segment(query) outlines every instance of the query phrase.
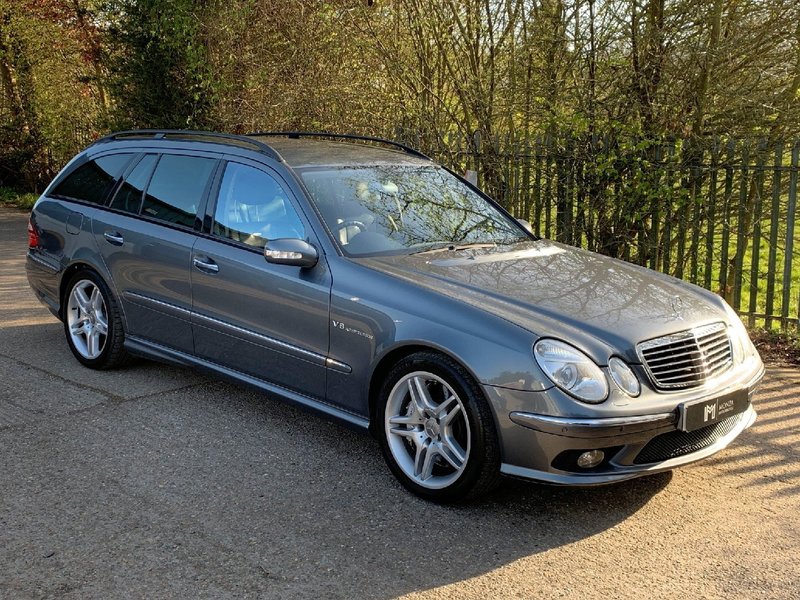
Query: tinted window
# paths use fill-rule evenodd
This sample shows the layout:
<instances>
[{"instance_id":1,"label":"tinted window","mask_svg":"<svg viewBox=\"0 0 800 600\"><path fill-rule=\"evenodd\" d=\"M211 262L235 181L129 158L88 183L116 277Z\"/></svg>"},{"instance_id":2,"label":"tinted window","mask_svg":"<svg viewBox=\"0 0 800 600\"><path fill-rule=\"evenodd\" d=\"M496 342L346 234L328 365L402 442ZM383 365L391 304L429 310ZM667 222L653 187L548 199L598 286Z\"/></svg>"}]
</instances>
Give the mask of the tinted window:
<instances>
[{"instance_id":1,"label":"tinted window","mask_svg":"<svg viewBox=\"0 0 800 600\"><path fill-rule=\"evenodd\" d=\"M104 202L106 195L131 158L133 154L115 154L102 157L88 162L77 169L59 184L54 191L52 195L99 204Z\"/></svg>"},{"instance_id":2,"label":"tinted window","mask_svg":"<svg viewBox=\"0 0 800 600\"><path fill-rule=\"evenodd\" d=\"M150 154L143 157L132 171L127 176L112 200L110 207L136 214L139 210L141 204L143 193L156 162L156 155Z\"/></svg>"},{"instance_id":3,"label":"tinted window","mask_svg":"<svg viewBox=\"0 0 800 600\"><path fill-rule=\"evenodd\" d=\"M215 159L175 155L162 155L147 189L140 213L163 221L184 225L190 227L194 225L197 210L209 178L216 163Z\"/></svg>"},{"instance_id":4,"label":"tinted window","mask_svg":"<svg viewBox=\"0 0 800 600\"><path fill-rule=\"evenodd\" d=\"M304 228L285 191L276 179L265 172L255 168L235 163L229 163L226 168L220 189L215 216L214 233L256 247L263 247L267 239L290 238L304 238Z\"/></svg>"}]
</instances>

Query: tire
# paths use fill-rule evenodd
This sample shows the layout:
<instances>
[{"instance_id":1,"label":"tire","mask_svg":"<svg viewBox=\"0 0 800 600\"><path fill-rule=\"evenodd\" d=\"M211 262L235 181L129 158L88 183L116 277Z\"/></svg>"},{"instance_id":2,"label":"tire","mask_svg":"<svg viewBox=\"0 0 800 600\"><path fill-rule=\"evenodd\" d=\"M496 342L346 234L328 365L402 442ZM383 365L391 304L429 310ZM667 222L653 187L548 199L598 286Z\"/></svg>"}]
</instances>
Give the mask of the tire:
<instances>
[{"instance_id":1,"label":"tire","mask_svg":"<svg viewBox=\"0 0 800 600\"><path fill-rule=\"evenodd\" d=\"M490 408L479 386L464 368L448 357L434 352L418 352L402 359L390 371L380 390L377 415L379 419L378 437L384 457L391 471L404 486L419 497L438 502L456 502L474 499L485 494L498 484L500 476L500 452L497 434Z\"/></svg>"},{"instance_id":2,"label":"tire","mask_svg":"<svg viewBox=\"0 0 800 600\"><path fill-rule=\"evenodd\" d=\"M67 342L75 358L86 367L101 370L114 368L128 362L129 356L123 348L125 335L119 306L108 287L99 275L89 270L83 270L76 273L69 281L66 287L63 302L63 323Z\"/></svg>"}]
</instances>

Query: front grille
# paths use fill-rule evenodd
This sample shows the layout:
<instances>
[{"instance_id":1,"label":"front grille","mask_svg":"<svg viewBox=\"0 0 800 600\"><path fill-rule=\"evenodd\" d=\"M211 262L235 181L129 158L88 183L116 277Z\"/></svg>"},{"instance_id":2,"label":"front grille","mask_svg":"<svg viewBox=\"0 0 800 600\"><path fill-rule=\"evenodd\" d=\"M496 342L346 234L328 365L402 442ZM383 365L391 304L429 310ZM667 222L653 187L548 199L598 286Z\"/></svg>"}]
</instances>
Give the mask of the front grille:
<instances>
[{"instance_id":1,"label":"front grille","mask_svg":"<svg viewBox=\"0 0 800 600\"><path fill-rule=\"evenodd\" d=\"M742 418L745 412L719 422L691 432L675 431L668 432L655 437L647 443L634 460L634 464L642 464L655 463L690 454L708 447L731 432Z\"/></svg>"},{"instance_id":2,"label":"front grille","mask_svg":"<svg viewBox=\"0 0 800 600\"><path fill-rule=\"evenodd\" d=\"M698 386L708 379L729 369L732 364L732 353L726 325L722 323L715 323L640 343L637 347L642 362L656 387L664 389L678 389Z\"/></svg>"}]
</instances>

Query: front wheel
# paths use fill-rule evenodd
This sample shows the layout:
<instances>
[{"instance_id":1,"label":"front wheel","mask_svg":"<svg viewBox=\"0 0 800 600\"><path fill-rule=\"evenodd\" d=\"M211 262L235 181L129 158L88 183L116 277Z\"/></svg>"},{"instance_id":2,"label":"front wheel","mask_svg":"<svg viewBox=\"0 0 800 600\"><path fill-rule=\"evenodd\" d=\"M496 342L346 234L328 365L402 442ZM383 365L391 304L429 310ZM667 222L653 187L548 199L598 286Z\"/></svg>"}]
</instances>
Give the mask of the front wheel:
<instances>
[{"instance_id":1,"label":"front wheel","mask_svg":"<svg viewBox=\"0 0 800 600\"><path fill-rule=\"evenodd\" d=\"M478 385L462 367L447 357L432 352L420 352L404 358L390 372L381 390L381 402L383 426L379 437L384 456L391 470L404 486L419 496L435 501L448 502L476 498L494 487L499 479L499 444L490 409Z\"/></svg>"},{"instance_id":2,"label":"front wheel","mask_svg":"<svg viewBox=\"0 0 800 600\"><path fill-rule=\"evenodd\" d=\"M120 312L117 304L106 284L97 274L91 271L80 271L72 277L66 288L64 312L64 328L68 344L74 356L85 366L96 369L109 369L124 363L128 357L123 347L124 333Z\"/></svg>"}]
</instances>

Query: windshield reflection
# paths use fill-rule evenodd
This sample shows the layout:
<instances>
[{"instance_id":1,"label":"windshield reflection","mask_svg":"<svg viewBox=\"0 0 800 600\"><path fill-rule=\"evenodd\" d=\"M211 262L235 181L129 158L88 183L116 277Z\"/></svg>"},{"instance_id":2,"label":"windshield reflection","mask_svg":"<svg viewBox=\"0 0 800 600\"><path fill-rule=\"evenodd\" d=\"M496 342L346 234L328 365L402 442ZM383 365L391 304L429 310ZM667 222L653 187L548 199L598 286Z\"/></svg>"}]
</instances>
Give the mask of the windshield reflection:
<instances>
[{"instance_id":1,"label":"windshield reflection","mask_svg":"<svg viewBox=\"0 0 800 600\"><path fill-rule=\"evenodd\" d=\"M302 171L301 176L328 227L344 252L351 256L361 256L413 252L440 246L453 248L476 244L505 245L529 239L517 224L444 169L437 167L372 166L368 167L321 170L313 169Z\"/></svg>"}]
</instances>

